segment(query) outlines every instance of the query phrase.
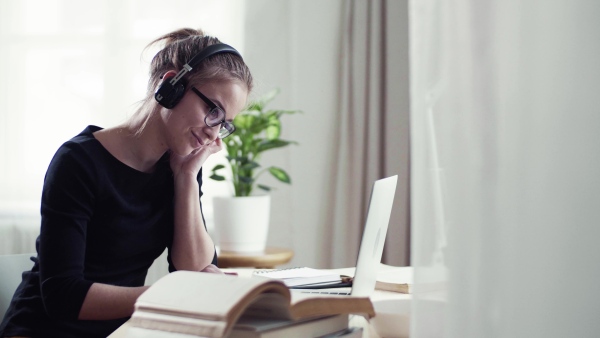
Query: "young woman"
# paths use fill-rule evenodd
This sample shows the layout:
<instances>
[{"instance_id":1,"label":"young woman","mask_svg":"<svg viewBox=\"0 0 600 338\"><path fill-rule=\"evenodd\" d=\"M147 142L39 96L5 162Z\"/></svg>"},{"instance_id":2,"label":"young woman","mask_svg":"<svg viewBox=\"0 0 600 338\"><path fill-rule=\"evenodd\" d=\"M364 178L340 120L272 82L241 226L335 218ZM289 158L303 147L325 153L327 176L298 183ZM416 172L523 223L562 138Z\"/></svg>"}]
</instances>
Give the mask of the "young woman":
<instances>
[{"instance_id":1,"label":"young woman","mask_svg":"<svg viewBox=\"0 0 600 338\"><path fill-rule=\"evenodd\" d=\"M105 129L91 125L60 147L51 162L45 177L41 205L41 232L36 243L37 253L32 270L25 273L0 327L0 337L22 336L31 337L106 337L132 315L135 300L145 289L144 282L148 269L157 257L168 247L169 270L190 270L219 273L214 246L204 224L201 207L202 166L207 158L221 149L222 139L234 131L232 120L245 106L252 82L250 71L235 50L198 30L181 29L162 36L150 44L165 44L152 60L147 95L137 112L124 124Z\"/></svg>"}]
</instances>

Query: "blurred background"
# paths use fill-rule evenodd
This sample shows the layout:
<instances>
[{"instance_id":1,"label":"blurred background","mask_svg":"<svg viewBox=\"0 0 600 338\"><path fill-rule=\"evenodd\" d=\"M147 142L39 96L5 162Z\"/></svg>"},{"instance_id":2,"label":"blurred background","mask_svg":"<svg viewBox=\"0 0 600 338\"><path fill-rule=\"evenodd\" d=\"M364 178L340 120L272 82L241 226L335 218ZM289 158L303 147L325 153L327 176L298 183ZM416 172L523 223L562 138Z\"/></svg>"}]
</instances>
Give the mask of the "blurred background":
<instances>
[{"instance_id":1,"label":"blurred background","mask_svg":"<svg viewBox=\"0 0 600 338\"><path fill-rule=\"evenodd\" d=\"M294 249L295 255L289 266L339 267L354 266L371 185L375 179L396 174L400 175L384 256L386 264L415 266L415 280L410 329L412 337L597 337L600 330L599 267L600 209L600 94L600 2L592 0L551 1L335 0L170 1L168 5L157 1L0 0L0 252L31 252L39 227L39 201L44 173L55 149L90 123L106 127L122 122L144 95L147 67L152 51L142 55L143 46L165 32L185 26L201 28L239 49L256 77L255 97L277 86L282 91L271 107L303 110L303 114L283 118L283 136L300 144L264 154L265 162L287 169L292 178L292 186L274 184L269 244ZM209 229L212 221L211 196L229 193L229 186L206 180L203 201ZM445 297L433 299L418 289L432 278L447 280Z\"/></svg>"},{"instance_id":2,"label":"blurred background","mask_svg":"<svg viewBox=\"0 0 600 338\"><path fill-rule=\"evenodd\" d=\"M263 154L264 165L276 165L287 170L293 180L291 185L284 185L265 175L260 178L274 188L268 245L294 249L295 257L289 264L322 267L352 266L355 262L371 186L375 179L401 174L385 255L388 262L398 265L409 265L408 140L408 122L409 106L407 1L393 2L385 8L362 1L350 1L198 0L150 1L0 0L0 131L0 227L5 243L0 248L3 253L31 252L39 226L39 203L45 171L56 149L90 124L107 127L121 123L134 112L146 89L148 65L156 50L143 50L149 42L163 34L182 27L200 28L240 50L257 81L251 99L278 87L281 91L269 108L302 110L303 114L283 117L282 139L296 140L299 144ZM203 185L203 205L209 231L213 232L212 196L232 194L230 185L206 179ZM225 158L220 154L204 166L208 169Z\"/></svg>"}]
</instances>

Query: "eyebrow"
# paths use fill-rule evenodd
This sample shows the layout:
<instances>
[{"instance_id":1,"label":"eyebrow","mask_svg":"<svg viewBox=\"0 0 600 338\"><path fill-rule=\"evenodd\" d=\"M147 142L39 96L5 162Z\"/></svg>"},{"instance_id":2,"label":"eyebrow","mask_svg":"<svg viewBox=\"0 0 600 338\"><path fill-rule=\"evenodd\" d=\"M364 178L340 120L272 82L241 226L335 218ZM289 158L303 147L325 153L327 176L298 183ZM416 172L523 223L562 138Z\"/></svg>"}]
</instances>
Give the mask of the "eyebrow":
<instances>
[{"instance_id":1,"label":"eyebrow","mask_svg":"<svg viewBox=\"0 0 600 338\"><path fill-rule=\"evenodd\" d=\"M208 103L210 102L211 103L219 108L225 112L225 115L227 112L223 107L222 103L218 100L215 100L208 97L202 93L196 88L192 86L191 89L191 90L199 96L203 101L208 100L209 102L206 102L210 107L210 104Z\"/></svg>"},{"instance_id":2,"label":"eyebrow","mask_svg":"<svg viewBox=\"0 0 600 338\"><path fill-rule=\"evenodd\" d=\"M219 100L209 99L214 103L221 109L226 113L228 112L223 108L223 105Z\"/></svg>"},{"instance_id":3,"label":"eyebrow","mask_svg":"<svg viewBox=\"0 0 600 338\"><path fill-rule=\"evenodd\" d=\"M227 110L224 109L222 103L218 100L209 99L219 107L224 113L225 111L225 115L227 118ZM233 122L234 119L229 119L225 118L225 120L229 122Z\"/></svg>"}]
</instances>

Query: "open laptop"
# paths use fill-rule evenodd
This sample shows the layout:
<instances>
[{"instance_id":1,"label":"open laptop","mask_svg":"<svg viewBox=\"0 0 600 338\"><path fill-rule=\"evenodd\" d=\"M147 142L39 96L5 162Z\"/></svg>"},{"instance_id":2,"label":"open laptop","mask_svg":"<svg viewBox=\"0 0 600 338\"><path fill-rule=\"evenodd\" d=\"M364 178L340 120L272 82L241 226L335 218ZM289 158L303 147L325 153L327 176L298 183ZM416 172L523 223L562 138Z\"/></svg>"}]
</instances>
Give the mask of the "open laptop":
<instances>
[{"instance_id":1,"label":"open laptop","mask_svg":"<svg viewBox=\"0 0 600 338\"><path fill-rule=\"evenodd\" d=\"M294 292L359 296L370 296L375 289L377 270L381 261L384 246L390 217L397 183L397 175L375 181L372 190L363 234L360 246L356 267L355 274L350 292L339 289L316 290L298 289L293 289Z\"/></svg>"}]
</instances>

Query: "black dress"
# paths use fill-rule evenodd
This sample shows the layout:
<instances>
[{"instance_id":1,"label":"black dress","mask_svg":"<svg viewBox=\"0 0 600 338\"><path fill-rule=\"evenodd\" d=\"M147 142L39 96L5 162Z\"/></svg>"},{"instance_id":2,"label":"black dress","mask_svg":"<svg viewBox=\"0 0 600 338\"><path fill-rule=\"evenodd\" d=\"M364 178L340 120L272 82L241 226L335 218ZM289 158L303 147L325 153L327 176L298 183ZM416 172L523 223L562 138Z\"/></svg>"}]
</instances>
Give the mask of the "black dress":
<instances>
[{"instance_id":1,"label":"black dress","mask_svg":"<svg viewBox=\"0 0 600 338\"><path fill-rule=\"evenodd\" d=\"M152 173L143 173L124 164L111 155L92 134L101 128L89 125L84 131L60 147L50 163L44 182L41 205L42 222L40 235L36 241L37 257L32 257L35 263L31 271L26 271L0 326L0 336L59 337L106 337L129 318L106 321L77 320L78 315L88 290L94 282L120 286L143 286L149 268L153 262L166 248L170 248L173 237L173 206L174 184L167 153L163 156ZM176 270L169 257L169 271ZM200 171L198 182L202 184Z\"/></svg>"}]
</instances>

